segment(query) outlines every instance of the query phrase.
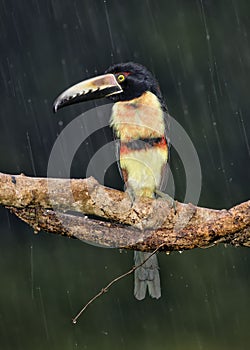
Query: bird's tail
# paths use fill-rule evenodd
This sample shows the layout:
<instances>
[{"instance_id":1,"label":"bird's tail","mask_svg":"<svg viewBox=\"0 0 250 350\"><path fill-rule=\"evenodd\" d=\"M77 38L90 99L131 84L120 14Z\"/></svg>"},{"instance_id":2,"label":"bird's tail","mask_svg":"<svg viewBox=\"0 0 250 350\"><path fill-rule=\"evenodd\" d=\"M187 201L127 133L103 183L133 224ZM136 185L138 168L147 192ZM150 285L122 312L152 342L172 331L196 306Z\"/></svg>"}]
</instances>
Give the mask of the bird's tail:
<instances>
[{"instance_id":1,"label":"bird's tail","mask_svg":"<svg viewBox=\"0 0 250 350\"><path fill-rule=\"evenodd\" d=\"M134 295L136 299L140 300L144 299L146 294L147 288L150 296L157 299L161 297L161 291L159 271L157 256L154 254L141 266L135 270L134 275ZM139 265L152 253L146 253L138 251L135 251L134 254L135 266Z\"/></svg>"}]
</instances>

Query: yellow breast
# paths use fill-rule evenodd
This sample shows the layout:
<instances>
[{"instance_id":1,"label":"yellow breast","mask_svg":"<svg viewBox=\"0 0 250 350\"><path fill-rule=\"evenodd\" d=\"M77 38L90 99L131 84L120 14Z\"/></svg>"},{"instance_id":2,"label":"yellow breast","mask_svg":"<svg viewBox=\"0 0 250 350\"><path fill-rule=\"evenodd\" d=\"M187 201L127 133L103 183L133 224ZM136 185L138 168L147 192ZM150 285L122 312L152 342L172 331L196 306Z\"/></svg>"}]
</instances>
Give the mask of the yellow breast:
<instances>
[{"instance_id":1,"label":"yellow breast","mask_svg":"<svg viewBox=\"0 0 250 350\"><path fill-rule=\"evenodd\" d=\"M168 151L167 146L163 147L153 147L149 149L146 149L124 153L120 153L120 165L122 169L126 171L127 175L127 180L126 187L131 188L136 196L142 196L153 197L155 189L159 187L161 183L163 166L167 163L168 155Z\"/></svg>"},{"instance_id":2,"label":"yellow breast","mask_svg":"<svg viewBox=\"0 0 250 350\"><path fill-rule=\"evenodd\" d=\"M153 93L149 92L145 92L141 97L128 101L122 101L115 103L112 109L112 113L111 117L110 124L113 128L116 134L121 140L126 142L134 139L145 138L150 138L161 137L164 133L164 115L160 103L158 99Z\"/></svg>"}]
</instances>

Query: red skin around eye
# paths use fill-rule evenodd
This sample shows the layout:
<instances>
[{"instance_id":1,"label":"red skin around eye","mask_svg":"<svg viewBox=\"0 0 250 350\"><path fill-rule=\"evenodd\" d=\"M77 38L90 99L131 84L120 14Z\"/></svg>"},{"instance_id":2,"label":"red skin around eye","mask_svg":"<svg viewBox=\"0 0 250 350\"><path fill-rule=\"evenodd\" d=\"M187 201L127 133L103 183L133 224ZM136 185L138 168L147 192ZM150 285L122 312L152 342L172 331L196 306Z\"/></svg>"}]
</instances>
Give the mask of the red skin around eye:
<instances>
[{"instance_id":1,"label":"red skin around eye","mask_svg":"<svg viewBox=\"0 0 250 350\"><path fill-rule=\"evenodd\" d=\"M132 73L129 72L120 72L115 74L117 75L117 76L121 74L125 76L126 77Z\"/></svg>"}]
</instances>

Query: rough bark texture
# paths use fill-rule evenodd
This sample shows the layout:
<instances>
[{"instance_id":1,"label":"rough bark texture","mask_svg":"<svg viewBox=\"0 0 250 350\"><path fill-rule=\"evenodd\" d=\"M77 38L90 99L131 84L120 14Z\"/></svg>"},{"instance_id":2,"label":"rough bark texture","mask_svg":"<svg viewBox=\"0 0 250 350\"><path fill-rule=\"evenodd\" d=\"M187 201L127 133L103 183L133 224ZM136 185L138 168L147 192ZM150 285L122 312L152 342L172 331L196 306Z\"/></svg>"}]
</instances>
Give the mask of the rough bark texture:
<instances>
[{"instance_id":1,"label":"rough bark texture","mask_svg":"<svg viewBox=\"0 0 250 350\"><path fill-rule=\"evenodd\" d=\"M33 227L36 232L42 229L49 232L71 236L95 244L113 247L151 251L164 243L161 249L165 251L191 249L198 247L205 247L223 242L235 245L250 246L250 201L242 203L228 210L216 210L198 207L191 204L176 203L175 207L171 206L167 200L158 199L141 198L132 203L126 193L102 186L93 178L83 179L59 179L33 178L22 175L10 175L0 173L0 204L6 206L21 219Z\"/></svg>"}]
</instances>

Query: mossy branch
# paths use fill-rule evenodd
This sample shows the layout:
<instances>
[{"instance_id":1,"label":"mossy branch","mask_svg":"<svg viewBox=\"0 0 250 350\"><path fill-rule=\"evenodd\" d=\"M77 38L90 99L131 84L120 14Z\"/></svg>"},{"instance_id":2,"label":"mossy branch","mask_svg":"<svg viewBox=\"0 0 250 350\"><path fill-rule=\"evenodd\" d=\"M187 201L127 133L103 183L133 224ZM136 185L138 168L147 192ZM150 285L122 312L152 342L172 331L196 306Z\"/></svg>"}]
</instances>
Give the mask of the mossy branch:
<instances>
[{"instance_id":1,"label":"mossy branch","mask_svg":"<svg viewBox=\"0 0 250 350\"><path fill-rule=\"evenodd\" d=\"M208 246L223 242L235 245L250 246L250 200L228 209L217 210L199 207L189 204L177 202L174 208L164 199L141 198L132 203L130 199L126 193L102 186L92 177L85 179L68 179L34 178L21 175L12 175L0 173L0 204L8 208L20 218L34 228L36 232L42 229L48 232L70 236L95 244L100 244L104 246L147 251L156 250L160 245L162 251L182 250Z\"/></svg>"}]
</instances>

